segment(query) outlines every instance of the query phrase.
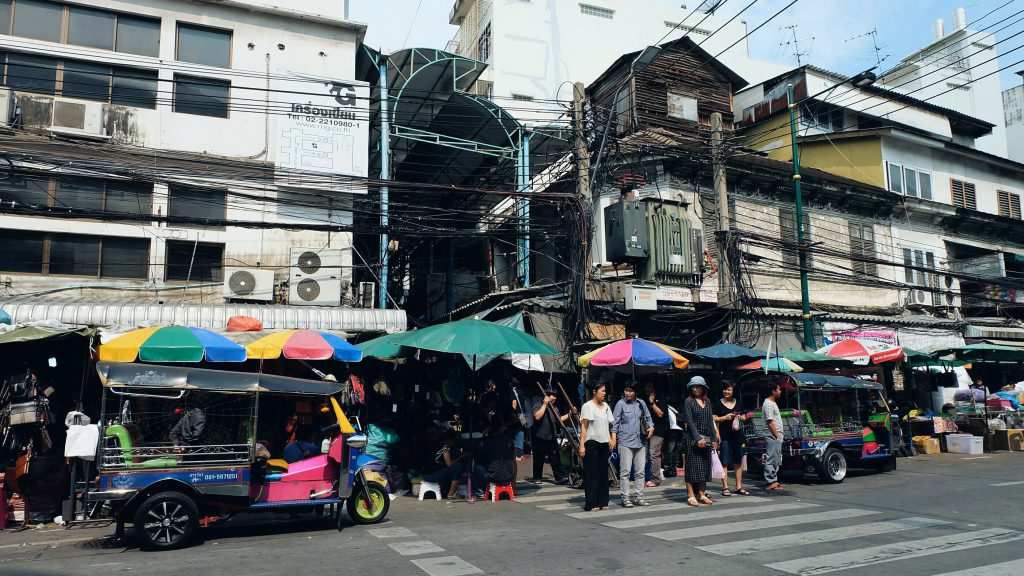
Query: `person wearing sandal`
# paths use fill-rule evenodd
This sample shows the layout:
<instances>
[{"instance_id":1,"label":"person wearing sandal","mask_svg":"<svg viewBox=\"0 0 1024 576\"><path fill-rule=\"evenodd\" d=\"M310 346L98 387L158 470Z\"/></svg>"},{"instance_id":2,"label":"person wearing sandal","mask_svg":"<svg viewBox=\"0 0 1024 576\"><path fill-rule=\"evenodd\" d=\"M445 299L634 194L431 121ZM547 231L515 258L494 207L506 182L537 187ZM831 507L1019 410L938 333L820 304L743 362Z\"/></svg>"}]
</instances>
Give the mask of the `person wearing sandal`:
<instances>
[{"instance_id":1,"label":"person wearing sandal","mask_svg":"<svg viewBox=\"0 0 1024 576\"><path fill-rule=\"evenodd\" d=\"M579 454L583 461L583 468L585 500L584 511L599 510L609 507L608 462L611 450L616 448L616 432L612 428L614 417L610 406L605 402L606 388L604 384L598 384L592 388L592 398L584 404L580 412L581 429Z\"/></svg>"},{"instance_id":2,"label":"person wearing sandal","mask_svg":"<svg viewBox=\"0 0 1024 576\"><path fill-rule=\"evenodd\" d=\"M722 391L723 397L713 403L713 417L718 426L719 436L721 440L720 451L721 462L726 472L722 479L722 495L728 497L734 494L750 495L743 487L742 476L742 464L744 436L741 423L746 420L734 395L734 385L730 383L725 383ZM735 493L729 490L728 472L730 468L735 471L736 485Z\"/></svg>"},{"instance_id":3,"label":"person wearing sandal","mask_svg":"<svg viewBox=\"0 0 1024 576\"><path fill-rule=\"evenodd\" d=\"M777 402L782 393L781 384L776 383L762 405L762 417L770 435L765 437L766 453L766 458L764 466L764 475L767 491L779 491L783 486L778 481L778 475L782 460L782 449L784 434L783 422Z\"/></svg>"},{"instance_id":4,"label":"person wearing sandal","mask_svg":"<svg viewBox=\"0 0 1024 576\"><path fill-rule=\"evenodd\" d=\"M687 503L691 506L702 504L710 505L714 503L706 493L706 487L711 478L711 451L717 448L720 441L718 429L714 424L711 404L708 395L708 387L704 378L700 376L693 376L688 384L690 395L684 403L689 439L687 446L685 477L688 498Z\"/></svg>"}]
</instances>

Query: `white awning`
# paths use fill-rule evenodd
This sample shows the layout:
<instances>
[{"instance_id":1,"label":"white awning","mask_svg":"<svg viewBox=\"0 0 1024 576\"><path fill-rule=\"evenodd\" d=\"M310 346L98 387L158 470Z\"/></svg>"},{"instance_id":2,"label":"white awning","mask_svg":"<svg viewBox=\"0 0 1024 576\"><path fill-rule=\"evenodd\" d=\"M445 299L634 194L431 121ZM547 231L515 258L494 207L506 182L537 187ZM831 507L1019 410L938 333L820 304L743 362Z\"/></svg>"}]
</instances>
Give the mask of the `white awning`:
<instances>
[{"instance_id":1,"label":"white awning","mask_svg":"<svg viewBox=\"0 0 1024 576\"><path fill-rule=\"evenodd\" d=\"M225 329L228 319L233 316L250 316L262 322L264 330L309 329L343 332L359 332L368 331L394 333L407 330L407 318L405 310L248 304L238 303L206 304L183 304L150 302L133 300L12 298L0 300L0 309L10 315L14 325L31 321L52 320L69 325L101 326L120 332L138 327L175 324L221 331Z\"/></svg>"}]
</instances>

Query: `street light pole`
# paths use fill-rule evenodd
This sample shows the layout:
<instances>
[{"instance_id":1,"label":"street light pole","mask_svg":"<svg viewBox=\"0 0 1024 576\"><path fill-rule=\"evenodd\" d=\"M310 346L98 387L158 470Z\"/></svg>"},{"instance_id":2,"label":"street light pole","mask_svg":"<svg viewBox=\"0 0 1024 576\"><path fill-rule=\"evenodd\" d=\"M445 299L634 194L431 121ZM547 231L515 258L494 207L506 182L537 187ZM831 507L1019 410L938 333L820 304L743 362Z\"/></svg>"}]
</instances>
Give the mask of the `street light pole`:
<instances>
[{"instance_id":1,"label":"street light pole","mask_svg":"<svg viewBox=\"0 0 1024 576\"><path fill-rule=\"evenodd\" d=\"M803 207L797 130L796 103L794 97L793 86L791 82L787 87L787 99L790 123L794 189L795 217L795 225L798 247L801 290L802 320L804 336L803 343L805 349L812 349L814 341L813 336L813 329L811 319L807 261L807 246L805 245L803 221ZM834 85L827 89L812 96L808 96L805 100L809 100L832 90L847 82L858 88L869 86L875 82L877 76L869 69ZM804 80L806 85L807 81L805 72Z\"/></svg>"}]
</instances>

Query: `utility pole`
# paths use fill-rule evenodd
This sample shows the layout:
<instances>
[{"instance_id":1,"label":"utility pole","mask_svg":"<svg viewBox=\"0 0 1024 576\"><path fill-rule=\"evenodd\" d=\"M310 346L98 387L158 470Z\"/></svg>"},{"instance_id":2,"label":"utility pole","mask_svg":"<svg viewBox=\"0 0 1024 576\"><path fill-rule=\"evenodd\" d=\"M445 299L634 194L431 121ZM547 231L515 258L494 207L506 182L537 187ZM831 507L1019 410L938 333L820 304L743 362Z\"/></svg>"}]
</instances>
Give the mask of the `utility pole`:
<instances>
[{"instance_id":1,"label":"utility pole","mask_svg":"<svg viewBox=\"0 0 1024 576\"><path fill-rule=\"evenodd\" d=\"M794 99L793 84L788 84L787 89L787 96L790 121L793 170L795 214L800 273L804 349L814 349L814 342L809 299L809 288L807 264L807 256L804 236L803 219L803 208L799 154L797 136L796 104Z\"/></svg>"},{"instance_id":2,"label":"utility pole","mask_svg":"<svg viewBox=\"0 0 1024 576\"><path fill-rule=\"evenodd\" d=\"M385 184L380 187L380 222L381 228L379 252L380 262L380 285L378 297L378 306L382 309L387 309L388 287L388 273L389 241L388 229L389 225L389 187ZM380 80L381 134L380 138L381 154L381 180L385 182L390 178L390 137L388 99L387 59L382 55L379 67Z\"/></svg>"},{"instance_id":3,"label":"utility pole","mask_svg":"<svg viewBox=\"0 0 1024 576\"><path fill-rule=\"evenodd\" d=\"M733 308L734 295L728 257L728 251L730 220L726 175L722 146L723 138L723 122L721 114L716 112L712 114L710 119L712 131L711 140L711 151L717 215L718 219L716 234L716 241L718 246L719 258L717 275L719 280L718 303L720 307Z\"/></svg>"},{"instance_id":4,"label":"utility pole","mask_svg":"<svg viewBox=\"0 0 1024 576\"><path fill-rule=\"evenodd\" d=\"M588 200L591 194L590 187L590 160L589 151L586 144L584 118L585 86L581 81L573 84L573 107L574 111L573 122L574 140L576 159L577 191L578 196L582 199ZM584 240L587 244L589 246L588 240Z\"/></svg>"}]
</instances>

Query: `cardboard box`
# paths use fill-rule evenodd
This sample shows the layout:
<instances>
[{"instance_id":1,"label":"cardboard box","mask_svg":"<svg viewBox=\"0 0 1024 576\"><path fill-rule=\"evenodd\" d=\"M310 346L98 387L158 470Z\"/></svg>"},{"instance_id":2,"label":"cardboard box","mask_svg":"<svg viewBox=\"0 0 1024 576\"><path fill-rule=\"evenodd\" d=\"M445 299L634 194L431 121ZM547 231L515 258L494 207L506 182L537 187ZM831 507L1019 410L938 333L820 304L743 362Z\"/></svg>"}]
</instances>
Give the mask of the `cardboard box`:
<instances>
[{"instance_id":1,"label":"cardboard box","mask_svg":"<svg viewBox=\"0 0 1024 576\"><path fill-rule=\"evenodd\" d=\"M1011 429L1007 430L998 430L994 431L993 446L994 450L1024 451L1024 430L1018 429Z\"/></svg>"},{"instance_id":2,"label":"cardboard box","mask_svg":"<svg viewBox=\"0 0 1024 576\"><path fill-rule=\"evenodd\" d=\"M940 453L940 442L938 438L926 437L915 437L913 443L917 452L921 454L936 454Z\"/></svg>"}]
</instances>

